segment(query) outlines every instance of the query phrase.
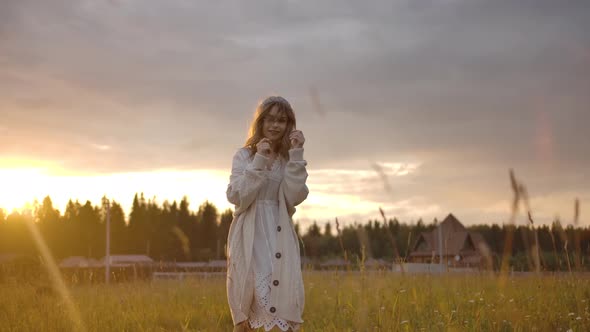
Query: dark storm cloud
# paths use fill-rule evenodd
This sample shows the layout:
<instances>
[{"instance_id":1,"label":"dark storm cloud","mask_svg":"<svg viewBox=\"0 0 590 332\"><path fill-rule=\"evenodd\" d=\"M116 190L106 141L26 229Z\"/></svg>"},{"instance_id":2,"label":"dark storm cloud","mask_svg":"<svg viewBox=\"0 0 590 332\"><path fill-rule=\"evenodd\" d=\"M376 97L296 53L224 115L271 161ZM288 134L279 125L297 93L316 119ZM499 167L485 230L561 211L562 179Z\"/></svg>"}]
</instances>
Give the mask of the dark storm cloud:
<instances>
[{"instance_id":1,"label":"dark storm cloud","mask_svg":"<svg viewBox=\"0 0 590 332\"><path fill-rule=\"evenodd\" d=\"M378 1L369 3L354 1L297 2L293 1L219 2L166 1L60 1L44 2L8 0L0 3L0 154L59 160L65 167L84 173L147 170L157 168L207 168L228 169L232 153L243 143L252 112L258 100L268 94L283 94L295 105L299 125L308 138L307 157L314 168L347 168L371 170L371 162L421 162L419 170L397 191L393 180L391 202L407 196L426 197L423 203L458 209L474 187L481 200L470 205L491 205L505 197L503 182L510 166L521 172L538 194L587 192L589 134L590 106L590 6L587 1L503 0ZM378 175L361 195L378 201Z\"/></svg>"}]
</instances>

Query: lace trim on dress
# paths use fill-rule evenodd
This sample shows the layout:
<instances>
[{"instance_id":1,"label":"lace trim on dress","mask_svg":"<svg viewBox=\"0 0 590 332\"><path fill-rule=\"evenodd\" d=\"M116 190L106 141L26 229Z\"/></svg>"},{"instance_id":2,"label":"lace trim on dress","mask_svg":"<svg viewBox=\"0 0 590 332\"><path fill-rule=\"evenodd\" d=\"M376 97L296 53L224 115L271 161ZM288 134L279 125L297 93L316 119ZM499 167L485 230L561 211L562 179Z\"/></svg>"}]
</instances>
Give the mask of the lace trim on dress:
<instances>
[{"instance_id":1,"label":"lace trim on dress","mask_svg":"<svg viewBox=\"0 0 590 332\"><path fill-rule=\"evenodd\" d=\"M290 327L294 331L298 330L299 324L292 323L280 318L271 316L267 312L270 300L270 292L271 276L270 274L266 276L257 275L256 280L256 285L255 300L252 306L252 312L249 321L252 328L258 328L264 326L264 331L270 331L275 326L276 326L283 331L287 331Z\"/></svg>"}]
</instances>

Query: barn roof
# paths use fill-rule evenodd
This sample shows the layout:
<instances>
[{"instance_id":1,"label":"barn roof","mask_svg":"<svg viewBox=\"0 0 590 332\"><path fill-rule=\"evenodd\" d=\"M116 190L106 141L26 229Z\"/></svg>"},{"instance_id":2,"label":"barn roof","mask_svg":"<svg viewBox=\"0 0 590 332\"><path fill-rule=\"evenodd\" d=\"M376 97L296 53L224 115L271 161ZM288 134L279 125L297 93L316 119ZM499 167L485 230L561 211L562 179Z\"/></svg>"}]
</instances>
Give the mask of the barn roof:
<instances>
[{"instance_id":1,"label":"barn roof","mask_svg":"<svg viewBox=\"0 0 590 332\"><path fill-rule=\"evenodd\" d=\"M424 232L420 234L412 249L410 256L425 256L440 255L439 239L442 239L442 247L443 255L452 256L470 253L476 253L481 246L487 246L484 239L479 233L468 231L453 214L449 214L435 229L429 232Z\"/></svg>"}]
</instances>

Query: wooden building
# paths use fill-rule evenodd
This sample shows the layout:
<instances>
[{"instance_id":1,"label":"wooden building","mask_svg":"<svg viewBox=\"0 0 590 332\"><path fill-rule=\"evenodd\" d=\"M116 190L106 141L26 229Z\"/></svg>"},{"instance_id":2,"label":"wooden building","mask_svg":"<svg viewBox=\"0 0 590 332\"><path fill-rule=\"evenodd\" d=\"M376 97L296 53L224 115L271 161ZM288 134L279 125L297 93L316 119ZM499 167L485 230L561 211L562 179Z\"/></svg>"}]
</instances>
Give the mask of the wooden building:
<instances>
[{"instance_id":1,"label":"wooden building","mask_svg":"<svg viewBox=\"0 0 590 332\"><path fill-rule=\"evenodd\" d=\"M486 267L490 251L489 247L480 233L468 231L454 215L449 214L433 231L421 233L412 247L408 260L411 263L440 263L442 258L443 264L449 267L469 267L482 268Z\"/></svg>"}]
</instances>

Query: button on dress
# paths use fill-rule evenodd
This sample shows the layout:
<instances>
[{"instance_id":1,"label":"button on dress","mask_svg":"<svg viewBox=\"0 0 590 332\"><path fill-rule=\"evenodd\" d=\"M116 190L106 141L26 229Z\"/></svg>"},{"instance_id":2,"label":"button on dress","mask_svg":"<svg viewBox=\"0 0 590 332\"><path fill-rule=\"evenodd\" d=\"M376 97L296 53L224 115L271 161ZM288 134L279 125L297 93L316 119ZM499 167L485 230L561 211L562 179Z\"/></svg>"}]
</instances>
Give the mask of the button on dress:
<instances>
[{"instance_id":1,"label":"button on dress","mask_svg":"<svg viewBox=\"0 0 590 332\"><path fill-rule=\"evenodd\" d=\"M264 331L269 331L276 326L284 332L290 328L295 331L299 329L299 324L268 314L274 312L270 302L270 295L271 287L281 287L280 283L272 281L272 262L275 258L277 233L281 229L277 226L279 218L279 186L283 178L285 162L282 158L277 158L272 165L269 174L268 182L260 188L256 201L256 210L253 253L253 261L249 277L255 281L254 298L250 311L249 322L253 328L264 327Z\"/></svg>"},{"instance_id":2,"label":"button on dress","mask_svg":"<svg viewBox=\"0 0 590 332\"><path fill-rule=\"evenodd\" d=\"M303 157L304 148L293 148L289 150L289 157L268 168L269 159L258 153L253 153L246 147L240 149L234 154L230 179L226 192L227 200L235 206L233 219L229 229L226 252L227 260L226 291L232 322L236 326L252 317L258 317L259 310L251 308L255 305L267 310L268 315L281 319L292 325L304 323L302 316L305 304L305 294L301 268L299 240L292 219L297 207L306 199L309 193L306 183L308 175L306 170L307 162ZM274 241L271 229L257 226L257 221L270 219L257 218L260 214L259 207L266 210L275 204L261 201L276 201L278 196L278 214L274 224ZM256 275L268 274L271 270L270 280L259 284L267 284L272 281L278 280L280 285L261 288L270 292L269 301L270 308L265 308L262 301L258 302L255 298L262 299L260 290L255 297ZM264 257L270 252L273 257L269 269L268 259L258 260L258 266L254 269L254 241L256 230L258 230L257 245L261 243L267 246ZM259 235L262 230L269 236L267 240ZM272 214L276 215L277 209L270 208ZM279 182L278 189L270 190ZM271 251L271 241L276 247ZM267 273L261 273L265 267ZM294 330L299 329L293 325Z\"/></svg>"}]
</instances>

